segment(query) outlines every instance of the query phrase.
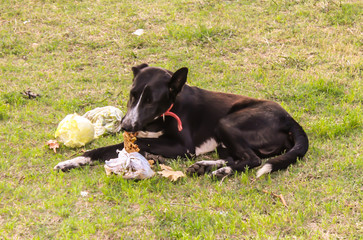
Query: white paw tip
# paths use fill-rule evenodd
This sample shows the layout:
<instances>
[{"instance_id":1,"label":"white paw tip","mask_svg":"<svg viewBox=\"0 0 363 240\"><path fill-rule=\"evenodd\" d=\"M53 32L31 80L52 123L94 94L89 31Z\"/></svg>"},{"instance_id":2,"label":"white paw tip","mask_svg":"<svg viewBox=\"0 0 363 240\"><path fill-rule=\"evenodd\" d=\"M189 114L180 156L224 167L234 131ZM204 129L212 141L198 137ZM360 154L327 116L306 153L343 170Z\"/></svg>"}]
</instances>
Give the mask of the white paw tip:
<instances>
[{"instance_id":1,"label":"white paw tip","mask_svg":"<svg viewBox=\"0 0 363 240\"><path fill-rule=\"evenodd\" d=\"M256 176L256 178L258 178L265 174L270 173L272 170L272 165L268 163L266 164L261 168L257 171Z\"/></svg>"},{"instance_id":2,"label":"white paw tip","mask_svg":"<svg viewBox=\"0 0 363 240\"><path fill-rule=\"evenodd\" d=\"M221 174L227 176L227 175L231 175L233 173L233 169L231 167L225 166L227 167L223 167L212 172L211 174L214 176Z\"/></svg>"}]
</instances>

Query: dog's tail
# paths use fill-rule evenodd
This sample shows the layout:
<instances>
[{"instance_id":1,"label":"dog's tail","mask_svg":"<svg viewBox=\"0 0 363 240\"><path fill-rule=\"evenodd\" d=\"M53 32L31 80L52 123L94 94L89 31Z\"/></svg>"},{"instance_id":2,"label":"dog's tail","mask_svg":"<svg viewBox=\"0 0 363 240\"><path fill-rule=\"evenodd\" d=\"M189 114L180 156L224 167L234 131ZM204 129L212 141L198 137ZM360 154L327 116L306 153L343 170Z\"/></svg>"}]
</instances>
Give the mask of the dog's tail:
<instances>
[{"instance_id":1,"label":"dog's tail","mask_svg":"<svg viewBox=\"0 0 363 240\"><path fill-rule=\"evenodd\" d=\"M308 137L303 129L296 121L291 118L291 126L289 131L292 135L294 143L294 146L288 151L284 154L274 158L270 159L257 171L256 178L258 178L264 174L286 168L290 165L296 162L298 158L302 158L306 153L308 149L309 145Z\"/></svg>"}]
</instances>

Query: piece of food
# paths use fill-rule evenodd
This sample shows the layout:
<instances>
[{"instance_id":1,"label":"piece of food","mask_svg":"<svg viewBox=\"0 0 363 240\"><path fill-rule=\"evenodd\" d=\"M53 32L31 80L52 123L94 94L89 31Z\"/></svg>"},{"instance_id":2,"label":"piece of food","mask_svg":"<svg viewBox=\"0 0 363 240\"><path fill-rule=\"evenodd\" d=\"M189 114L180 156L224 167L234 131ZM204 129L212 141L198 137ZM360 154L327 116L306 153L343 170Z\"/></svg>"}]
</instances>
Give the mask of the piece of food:
<instances>
[{"instance_id":1,"label":"piece of food","mask_svg":"<svg viewBox=\"0 0 363 240\"><path fill-rule=\"evenodd\" d=\"M140 150L135 142L137 140L136 135L137 137L137 133L133 133L125 132L123 133L124 141L124 147L126 151L126 152L130 153L135 152L139 152Z\"/></svg>"}]
</instances>

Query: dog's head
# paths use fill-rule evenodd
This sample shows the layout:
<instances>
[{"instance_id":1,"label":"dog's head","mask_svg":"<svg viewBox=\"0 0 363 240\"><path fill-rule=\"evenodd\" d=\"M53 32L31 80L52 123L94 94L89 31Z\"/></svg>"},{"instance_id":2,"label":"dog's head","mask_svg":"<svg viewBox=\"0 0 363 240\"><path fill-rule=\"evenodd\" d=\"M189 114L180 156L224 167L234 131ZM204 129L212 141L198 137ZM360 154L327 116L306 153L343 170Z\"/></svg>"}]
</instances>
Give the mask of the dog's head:
<instances>
[{"instance_id":1,"label":"dog's head","mask_svg":"<svg viewBox=\"0 0 363 240\"><path fill-rule=\"evenodd\" d=\"M122 121L122 129L129 132L134 132L142 130L145 126L165 113L174 102L178 94L182 89L186 81L188 70L187 68L182 68L173 73L165 69L154 67L150 67L146 64L142 64L132 68L133 74L134 74L133 83L130 92L130 97L127 105L128 110Z\"/></svg>"}]
</instances>

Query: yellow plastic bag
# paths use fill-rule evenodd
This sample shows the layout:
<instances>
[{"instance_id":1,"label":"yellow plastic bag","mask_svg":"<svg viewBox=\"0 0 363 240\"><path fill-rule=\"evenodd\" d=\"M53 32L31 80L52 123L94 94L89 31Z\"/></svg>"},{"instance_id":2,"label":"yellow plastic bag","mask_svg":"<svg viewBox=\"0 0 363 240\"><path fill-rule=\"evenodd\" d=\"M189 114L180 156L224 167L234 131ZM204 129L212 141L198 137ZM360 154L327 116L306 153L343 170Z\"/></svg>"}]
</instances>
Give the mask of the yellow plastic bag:
<instances>
[{"instance_id":1,"label":"yellow plastic bag","mask_svg":"<svg viewBox=\"0 0 363 240\"><path fill-rule=\"evenodd\" d=\"M65 117L59 124L57 129L55 133L55 137L66 146L73 148L77 147L81 147L90 142L94 139L95 132L94 127L90 121L86 118L79 115L75 113L74 114L70 114Z\"/></svg>"}]
</instances>

